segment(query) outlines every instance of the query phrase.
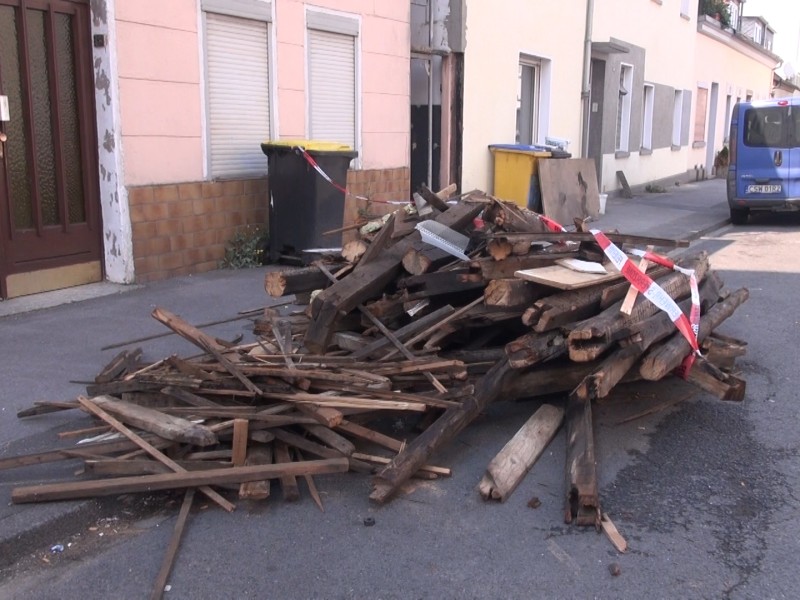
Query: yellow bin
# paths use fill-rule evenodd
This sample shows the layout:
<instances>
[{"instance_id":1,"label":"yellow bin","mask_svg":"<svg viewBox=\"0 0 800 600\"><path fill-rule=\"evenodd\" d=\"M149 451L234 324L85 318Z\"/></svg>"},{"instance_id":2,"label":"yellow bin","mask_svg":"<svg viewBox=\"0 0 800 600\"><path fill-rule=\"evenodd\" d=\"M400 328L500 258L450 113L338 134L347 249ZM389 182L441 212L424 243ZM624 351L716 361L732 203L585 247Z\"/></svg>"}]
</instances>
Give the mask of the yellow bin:
<instances>
[{"instance_id":1,"label":"yellow bin","mask_svg":"<svg viewBox=\"0 0 800 600\"><path fill-rule=\"evenodd\" d=\"M538 159L553 157L552 151L544 147L527 145L511 144L500 144L488 146L494 157L494 180L493 195L503 200L512 201L523 207L528 207L530 201L539 196L538 186L534 177L538 175Z\"/></svg>"}]
</instances>

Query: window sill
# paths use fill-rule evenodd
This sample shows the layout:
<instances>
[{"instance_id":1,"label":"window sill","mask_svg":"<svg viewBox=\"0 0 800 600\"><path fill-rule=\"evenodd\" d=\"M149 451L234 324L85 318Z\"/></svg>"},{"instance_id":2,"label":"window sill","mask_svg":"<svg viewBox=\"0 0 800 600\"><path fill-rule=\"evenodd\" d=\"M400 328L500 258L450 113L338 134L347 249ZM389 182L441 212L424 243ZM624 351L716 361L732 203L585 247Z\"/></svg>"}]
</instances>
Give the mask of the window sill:
<instances>
[{"instance_id":1,"label":"window sill","mask_svg":"<svg viewBox=\"0 0 800 600\"><path fill-rule=\"evenodd\" d=\"M663 3L663 1L661 0L651 0L655 3L659 5L662 5Z\"/></svg>"},{"instance_id":2,"label":"window sill","mask_svg":"<svg viewBox=\"0 0 800 600\"><path fill-rule=\"evenodd\" d=\"M672 146L671 144L671 151L675 152L676 151L680 151L682 148L682 146L673 144Z\"/></svg>"},{"instance_id":3,"label":"window sill","mask_svg":"<svg viewBox=\"0 0 800 600\"><path fill-rule=\"evenodd\" d=\"M706 142L702 141L696 141L692 143L692 148L696 149L699 148L703 148L706 146Z\"/></svg>"},{"instance_id":4,"label":"window sill","mask_svg":"<svg viewBox=\"0 0 800 600\"><path fill-rule=\"evenodd\" d=\"M690 22L691 18L689 15L681 13L680 16L682 18Z\"/></svg>"},{"instance_id":5,"label":"window sill","mask_svg":"<svg viewBox=\"0 0 800 600\"><path fill-rule=\"evenodd\" d=\"M642 156L649 156L653 154L653 152L652 148L646 148L642 147L644 148L640 148L639 154Z\"/></svg>"},{"instance_id":6,"label":"window sill","mask_svg":"<svg viewBox=\"0 0 800 600\"><path fill-rule=\"evenodd\" d=\"M623 158L627 158L631 155L629 151L621 151L617 150L619 151L615 151L615 158L618 159Z\"/></svg>"}]
</instances>

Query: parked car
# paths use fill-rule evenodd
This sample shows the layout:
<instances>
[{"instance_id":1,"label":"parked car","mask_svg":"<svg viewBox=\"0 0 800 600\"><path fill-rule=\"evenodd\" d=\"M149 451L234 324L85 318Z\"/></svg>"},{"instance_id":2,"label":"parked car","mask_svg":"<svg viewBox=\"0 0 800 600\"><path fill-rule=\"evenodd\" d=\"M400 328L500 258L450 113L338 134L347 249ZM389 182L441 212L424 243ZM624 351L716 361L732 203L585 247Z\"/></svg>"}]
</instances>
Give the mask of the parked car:
<instances>
[{"instance_id":1,"label":"parked car","mask_svg":"<svg viewBox=\"0 0 800 600\"><path fill-rule=\"evenodd\" d=\"M752 211L800 211L800 98L786 98L752 102L742 102L735 105L732 115L730 130L730 162L727 178L727 194L732 224L745 224Z\"/></svg>"}]
</instances>

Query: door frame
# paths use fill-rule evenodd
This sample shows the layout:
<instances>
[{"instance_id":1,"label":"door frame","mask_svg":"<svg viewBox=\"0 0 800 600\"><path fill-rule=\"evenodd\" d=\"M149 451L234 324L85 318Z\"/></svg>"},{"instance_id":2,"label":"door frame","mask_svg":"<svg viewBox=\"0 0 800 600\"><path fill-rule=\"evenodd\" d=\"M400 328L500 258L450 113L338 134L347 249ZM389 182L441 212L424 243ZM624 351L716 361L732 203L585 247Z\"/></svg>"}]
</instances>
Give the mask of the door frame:
<instances>
[{"instance_id":1,"label":"door frame","mask_svg":"<svg viewBox=\"0 0 800 600\"><path fill-rule=\"evenodd\" d=\"M19 29L18 40L22 94L22 101L28 114L32 112L31 78L28 62L27 29L27 9L43 10L47 35L51 39L56 13L74 14L73 46L78 132L81 143L81 181L84 195L85 223L69 224L65 185L63 156L56 152L55 175L60 225L47 227L41 223L38 202L34 208L36 225L31 231L15 232L7 179L0 174L0 183L9 198L9 211L0 217L0 297L8 297L8 276L99 260L102 274L103 262L102 225L100 199L97 117L93 71L92 30L91 6L89 0L0 0L0 5L15 8L19 11L18 24ZM47 244L48 230L52 233L82 232L90 237L90 243L67 239L58 256L45 256L41 251L42 244ZM51 99L51 126L54 146L63 146L63 138L57 110L52 109L59 96L58 77L50 76L47 91ZM31 168L32 196L38 198L36 170L36 144L33 121L29 119L24 130L29 139L26 159ZM49 73L54 73L57 59L55 46L49 43L46 57ZM11 249L12 239L16 248Z\"/></svg>"}]
</instances>

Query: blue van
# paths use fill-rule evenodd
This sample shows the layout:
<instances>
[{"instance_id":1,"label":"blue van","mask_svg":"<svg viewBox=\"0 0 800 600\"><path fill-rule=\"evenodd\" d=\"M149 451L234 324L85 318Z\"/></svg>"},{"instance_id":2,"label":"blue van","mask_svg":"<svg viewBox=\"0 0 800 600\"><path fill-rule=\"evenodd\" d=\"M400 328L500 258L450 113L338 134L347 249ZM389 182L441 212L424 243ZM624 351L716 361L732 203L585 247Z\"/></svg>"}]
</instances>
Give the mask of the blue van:
<instances>
[{"instance_id":1,"label":"blue van","mask_svg":"<svg viewBox=\"0 0 800 600\"><path fill-rule=\"evenodd\" d=\"M727 194L732 224L745 224L751 211L800 211L800 97L736 103L732 114L730 132L730 160L727 178Z\"/></svg>"}]
</instances>

